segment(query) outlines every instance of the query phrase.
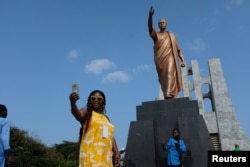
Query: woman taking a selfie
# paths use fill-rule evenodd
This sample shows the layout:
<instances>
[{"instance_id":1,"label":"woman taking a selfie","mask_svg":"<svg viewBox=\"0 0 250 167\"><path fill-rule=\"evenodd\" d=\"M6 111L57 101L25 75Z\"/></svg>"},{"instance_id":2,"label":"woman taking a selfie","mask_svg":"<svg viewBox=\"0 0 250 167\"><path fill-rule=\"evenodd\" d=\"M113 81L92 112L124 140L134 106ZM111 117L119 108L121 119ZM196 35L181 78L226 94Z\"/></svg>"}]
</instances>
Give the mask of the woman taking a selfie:
<instances>
[{"instance_id":1,"label":"woman taking a selfie","mask_svg":"<svg viewBox=\"0 0 250 167\"><path fill-rule=\"evenodd\" d=\"M113 162L115 166L119 166L120 162L120 155L113 135L114 133L114 126L110 123L108 118L105 114L105 110L106 100L105 95L102 91L98 90L94 90L89 94L87 101L86 108L78 109L76 103L79 98L78 94L74 92L70 94L71 111L74 117L80 122L82 127L80 131L80 146L79 163L79 167L93 167L91 166L100 167L113 167ZM112 160L112 154L114 157L114 163Z\"/></svg>"}]
</instances>

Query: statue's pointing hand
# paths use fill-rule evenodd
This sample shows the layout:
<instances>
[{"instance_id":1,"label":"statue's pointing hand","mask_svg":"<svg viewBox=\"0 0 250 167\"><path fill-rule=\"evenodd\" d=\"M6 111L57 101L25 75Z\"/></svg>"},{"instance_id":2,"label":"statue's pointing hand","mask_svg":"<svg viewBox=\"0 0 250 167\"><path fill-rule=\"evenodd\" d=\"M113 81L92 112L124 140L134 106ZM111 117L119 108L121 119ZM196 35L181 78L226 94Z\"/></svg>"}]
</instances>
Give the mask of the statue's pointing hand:
<instances>
[{"instance_id":1,"label":"statue's pointing hand","mask_svg":"<svg viewBox=\"0 0 250 167\"><path fill-rule=\"evenodd\" d=\"M149 11L149 15L151 15L151 17L154 13L154 10L152 5Z\"/></svg>"}]
</instances>

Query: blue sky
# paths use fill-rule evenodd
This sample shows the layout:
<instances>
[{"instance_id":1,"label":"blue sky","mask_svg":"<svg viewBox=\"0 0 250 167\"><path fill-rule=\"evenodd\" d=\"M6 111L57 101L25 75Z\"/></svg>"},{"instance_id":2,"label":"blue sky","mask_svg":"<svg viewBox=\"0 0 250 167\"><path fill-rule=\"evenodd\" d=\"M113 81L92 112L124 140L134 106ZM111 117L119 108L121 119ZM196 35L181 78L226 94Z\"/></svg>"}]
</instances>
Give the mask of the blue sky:
<instances>
[{"instance_id":1,"label":"blue sky","mask_svg":"<svg viewBox=\"0 0 250 167\"><path fill-rule=\"evenodd\" d=\"M187 65L191 66L191 60L197 60L205 78L208 73L208 59L219 58L221 62L224 75L233 104L239 120L248 137L250 137L249 120L250 116L249 105L249 92L250 28L250 2L245 0L212 0L208 1L192 0L187 1L175 0L145 0L141 1L129 0L124 1L118 0L93 0L89 1L73 0L0 0L0 74L1 78L0 87L0 103L7 105L9 112L9 118L13 125L29 132L31 136L41 141L48 146L60 143L64 140L77 141L80 124L71 115L68 97L73 83L78 83L80 87L80 94L81 98L77 105L84 108L88 95L92 90L97 89L104 91L107 97L107 113L116 128L115 134L119 147L125 147L127 138L130 121L136 120L136 107L145 101L151 101L158 97L158 91L159 87L153 59L153 42L149 36L147 26L148 10L152 4L155 10L154 21L154 27L158 29L157 21L164 17L168 22L168 30L174 32L182 49Z\"/></svg>"}]
</instances>

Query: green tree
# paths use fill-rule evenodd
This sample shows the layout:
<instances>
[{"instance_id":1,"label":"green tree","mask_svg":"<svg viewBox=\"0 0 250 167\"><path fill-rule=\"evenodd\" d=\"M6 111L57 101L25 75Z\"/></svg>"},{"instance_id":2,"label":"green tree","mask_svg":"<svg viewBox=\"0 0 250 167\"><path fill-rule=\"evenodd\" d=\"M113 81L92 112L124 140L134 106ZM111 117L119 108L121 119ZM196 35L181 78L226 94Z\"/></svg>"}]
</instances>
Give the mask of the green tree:
<instances>
[{"instance_id":1,"label":"green tree","mask_svg":"<svg viewBox=\"0 0 250 167\"><path fill-rule=\"evenodd\" d=\"M65 141L61 144L57 144L52 147L48 147L45 145L41 143L42 142L29 136L27 132L19 129L16 127L11 127L10 138L10 142L15 158L16 162L14 166L12 167L76 167L77 165L78 149L77 143Z\"/></svg>"},{"instance_id":2,"label":"green tree","mask_svg":"<svg viewBox=\"0 0 250 167\"><path fill-rule=\"evenodd\" d=\"M66 160L66 164L65 164L61 167L76 167L78 163L79 147L79 146L78 142L63 141L63 143L61 144L56 144L51 148L53 148L57 151L56 152L60 153L63 157L64 160Z\"/></svg>"}]
</instances>

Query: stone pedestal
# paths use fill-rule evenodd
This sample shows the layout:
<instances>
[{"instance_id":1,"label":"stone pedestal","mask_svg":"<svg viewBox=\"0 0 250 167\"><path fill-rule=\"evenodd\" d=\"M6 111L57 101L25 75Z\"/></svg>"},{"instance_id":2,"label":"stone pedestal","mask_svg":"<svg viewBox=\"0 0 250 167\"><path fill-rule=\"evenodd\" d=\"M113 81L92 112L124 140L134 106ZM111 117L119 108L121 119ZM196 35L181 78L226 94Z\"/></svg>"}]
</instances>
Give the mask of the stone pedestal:
<instances>
[{"instance_id":1,"label":"stone pedestal","mask_svg":"<svg viewBox=\"0 0 250 167\"><path fill-rule=\"evenodd\" d=\"M167 152L163 151L161 144L165 142L172 136L172 128L179 128L181 132L181 136L189 150L189 154L183 154L183 163L184 167L189 167L193 163L192 167L207 167L207 150L214 150L207 127L203 118L199 113L198 104L196 100L190 101L189 98L178 98L174 99L144 102L136 108L137 120L131 122L127 142L124 166L129 167L162 167L166 166Z\"/></svg>"}]
</instances>

